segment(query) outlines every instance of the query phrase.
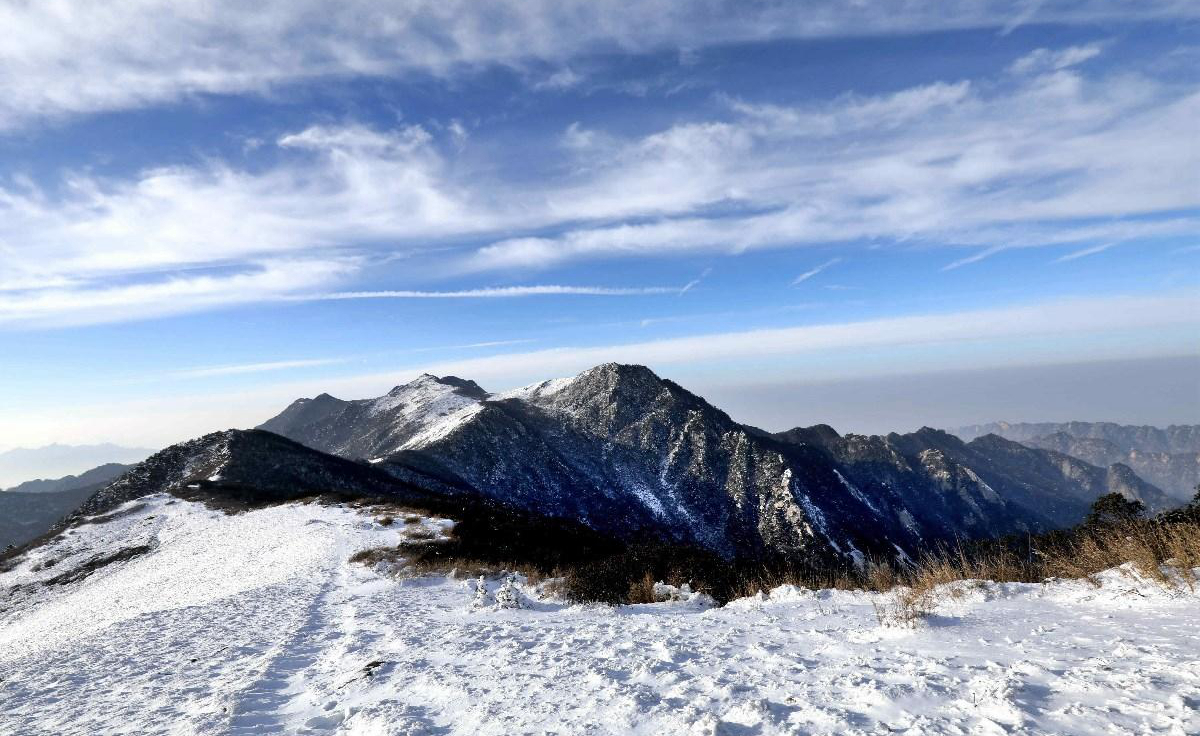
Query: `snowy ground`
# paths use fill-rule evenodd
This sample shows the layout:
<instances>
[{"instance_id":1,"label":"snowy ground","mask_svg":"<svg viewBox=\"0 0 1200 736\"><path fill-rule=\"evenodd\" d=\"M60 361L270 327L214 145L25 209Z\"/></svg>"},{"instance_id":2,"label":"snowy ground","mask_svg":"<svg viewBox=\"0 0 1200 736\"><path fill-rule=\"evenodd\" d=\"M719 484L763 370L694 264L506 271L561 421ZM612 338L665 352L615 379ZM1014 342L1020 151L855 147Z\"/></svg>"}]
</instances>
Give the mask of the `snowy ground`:
<instances>
[{"instance_id":1,"label":"snowy ground","mask_svg":"<svg viewBox=\"0 0 1200 736\"><path fill-rule=\"evenodd\" d=\"M474 582L437 578L399 582L347 560L355 550L397 542L414 525L433 533L443 526L434 520L382 527L366 514L343 508L291 505L228 517L190 503L159 497L120 519L79 528L0 579L0 734L206 734L313 733L370 734L711 734L1200 733L1200 596L1163 590L1119 571L1107 573L1101 588L1078 582L1037 585L979 585L943 602L927 625L912 631L879 626L867 594L787 589L713 609L696 600L610 609L526 598L529 609L474 608ZM100 568L84 580L49 587L37 583L71 571L96 555L146 547L150 550Z\"/></svg>"}]
</instances>

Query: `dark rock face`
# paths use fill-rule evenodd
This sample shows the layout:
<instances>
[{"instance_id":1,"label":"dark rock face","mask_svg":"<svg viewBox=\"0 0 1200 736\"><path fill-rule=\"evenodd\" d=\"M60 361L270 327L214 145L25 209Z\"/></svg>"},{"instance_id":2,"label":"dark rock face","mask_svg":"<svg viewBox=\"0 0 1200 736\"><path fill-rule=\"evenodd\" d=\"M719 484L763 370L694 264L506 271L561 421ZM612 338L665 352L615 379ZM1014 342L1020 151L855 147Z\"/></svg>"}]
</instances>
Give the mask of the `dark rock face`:
<instances>
[{"instance_id":1,"label":"dark rock face","mask_svg":"<svg viewBox=\"0 0 1200 736\"><path fill-rule=\"evenodd\" d=\"M1177 502L1185 502L1191 498L1200 479L1200 425L1175 425L1162 429L1153 427L1084 422L1025 424L1001 423L956 429L959 435L970 439L983 429L1031 447L1050 450L1076 458L1101 468L1123 463L1143 480L1163 490Z\"/></svg>"},{"instance_id":2,"label":"dark rock face","mask_svg":"<svg viewBox=\"0 0 1200 736\"><path fill-rule=\"evenodd\" d=\"M227 430L169 447L136 465L114 482L93 495L78 510L79 515L92 515L105 512L127 501L162 492L197 498L216 498L248 504L274 503L327 493L341 493L358 496L388 496L407 499L424 498L428 495L374 468L316 451L280 436L260 430Z\"/></svg>"}]
</instances>

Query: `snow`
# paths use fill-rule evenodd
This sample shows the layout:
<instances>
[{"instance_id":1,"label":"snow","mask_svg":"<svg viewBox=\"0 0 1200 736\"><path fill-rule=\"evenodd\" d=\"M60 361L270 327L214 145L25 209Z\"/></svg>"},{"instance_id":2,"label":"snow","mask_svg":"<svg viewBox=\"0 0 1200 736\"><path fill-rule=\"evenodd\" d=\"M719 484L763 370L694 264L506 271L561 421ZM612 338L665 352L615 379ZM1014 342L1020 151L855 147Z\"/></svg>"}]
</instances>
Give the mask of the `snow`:
<instances>
[{"instance_id":1,"label":"snow","mask_svg":"<svg viewBox=\"0 0 1200 736\"><path fill-rule=\"evenodd\" d=\"M398 411L405 419L422 416L437 416L455 411L478 400L459 394L454 386L443 383L433 376L424 374L411 382L395 388L387 394L371 401L371 405L368 411L372 415L381 413Z\"/></svg>"},{"instance_id":2,"label":"snow","mask_svg":"<svg viewBox=\"0 0 1200 736\"><path fill-rule=\"evenodd\" d=\"M665 602L623 607L567 605L515 575L483 580L482 605L473 605L480 581L444 578L397 579L347 560L356 550L397 543L406 533L404 525L381 526L366 509L292 504L232 516L159 495L125 507L115 521L78 527L0 576L0 734L525 734L687 734L1200 733L1200 596L1187 588L1164 589L1127 567L1099 575L1099 585L1068 580L1039 585L968 582L942 588L935 613L915 629L880 626L872 610L877 594L783 587L718 608L684 587L656 586ZM67 585L40 584L97 556L137 546L150 551L100 568L81 581ZM445 530L446 520L424 519L413 527Z\"/></svg>"},{"instance_id":3,"label":"snow","mask_svg":"<svg viewBox=\"0 0 1200 736\"><path fill-rule=\"evenodd\" d=\"M402 449L416 449L427 445L449 436L453 431L483 410L484 406L480 403L470 403L447 415L427 421L421 430L410 438L402 445Z\"/></svg>"},{"instance_id":4,"label":"snow","mask_svg":"<svg viewBox=\"0 0 1200 736\"><path fill-rule=\"evenodd\" d=\"M834 473L844 488L852 494L852 496L862 503L877 514L881 513L878 507L859 489L853 484L846 480L844 476L835 468Z\"/></svg>"}]
</instances>

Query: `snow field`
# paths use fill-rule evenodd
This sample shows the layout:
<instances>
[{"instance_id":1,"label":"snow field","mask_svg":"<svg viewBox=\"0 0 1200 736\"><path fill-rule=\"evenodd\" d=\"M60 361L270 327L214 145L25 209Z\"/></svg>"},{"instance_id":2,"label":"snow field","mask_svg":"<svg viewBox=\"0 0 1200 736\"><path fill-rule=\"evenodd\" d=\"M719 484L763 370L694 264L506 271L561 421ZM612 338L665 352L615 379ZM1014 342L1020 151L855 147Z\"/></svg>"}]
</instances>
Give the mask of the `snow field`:
<instances>
[{"instance_id":1,"label":"snow field","mask_svg":"<svg viewBox=\"0 0 1200 736\"><path fill-rule=\"evenodd\" d=\"M0 576L0 733L27 734L578 734L779 734L1200 733L1200 596L1185 587L1169 590L1139 578L1131 567L1102 574L1099 585L1068 580L1045 585L966 583L942 591L936 613L916 629L880 627L872 609L877 594L784 588L717 608L699 596L663 587L671 602L615 608L571 605L543 597L520 579L473 580L395 578L347 559L357 550L399 543L411 526L433 532L445 528L439 519L382 527L369 514L343 507L292 504L231 516L159 495L109 523L79 527ZM40 585L98 555L143 545L151 549L68 585Z\"/></svg>"}]
</instances>

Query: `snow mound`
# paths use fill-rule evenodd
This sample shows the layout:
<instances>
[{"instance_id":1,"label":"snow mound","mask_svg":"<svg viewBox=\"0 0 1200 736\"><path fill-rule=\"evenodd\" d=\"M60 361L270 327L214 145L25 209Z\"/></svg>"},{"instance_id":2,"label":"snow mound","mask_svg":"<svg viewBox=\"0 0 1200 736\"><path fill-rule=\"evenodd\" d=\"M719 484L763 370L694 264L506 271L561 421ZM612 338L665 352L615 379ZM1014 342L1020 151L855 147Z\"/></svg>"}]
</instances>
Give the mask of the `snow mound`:
<instances>
[{"instance_id":1,"label":"snow mound","mask_svg":"<svg viewBox=\"0 0 1200 736\"><path fill-rule=\"evenodd\" d=\"M612 608L550 602L518 575L463 582L446 577L392 578L348 559L358 551L396 545L405 538L402 524L379 525L366 510L295 503L231 516L160 495L118 509L108 522L81 525L0 574L0 734L164 733L449 734L576 733L610 734L1057 733L1200 733L1200 596L1186 588L1169 589L1125 566L1098 576L1096 581L1058 581L1040 585L970 582L944 587L923 627L897 632L881 628L872 611L873 593L781 587L717 608L686 587L655 586L662 603ZM420 525L431 530L443 522L424 518Z\"/></svg>"}]
</instances>

